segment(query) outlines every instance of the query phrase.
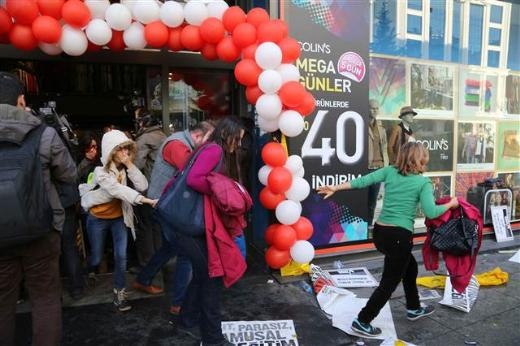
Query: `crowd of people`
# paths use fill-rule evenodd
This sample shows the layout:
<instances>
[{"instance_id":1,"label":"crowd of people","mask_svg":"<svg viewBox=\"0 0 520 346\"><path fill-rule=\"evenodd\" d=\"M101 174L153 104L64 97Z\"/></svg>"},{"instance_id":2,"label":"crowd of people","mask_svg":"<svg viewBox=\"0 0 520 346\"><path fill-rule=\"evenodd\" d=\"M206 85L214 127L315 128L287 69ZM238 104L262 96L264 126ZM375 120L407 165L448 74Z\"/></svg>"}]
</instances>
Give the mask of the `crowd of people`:
<instances>
[{"instance_id":1,"label":"crowd of people","mask_svg":"<svg viewBox=\"0 0 520 346\"><path fill-rule=\"evenodd\" d=\"M246 127L237 117L227 116L214 124L204 121L187 130L174 133L167 137L156 119L143 109L136 112L137 131L134 141L133 136L109 126L100 140L88 132L82 135L79 162L74 162L66 145L55 130L26 110L22 84L11 74L0 72L0 140L3 149L10 148L10 153L24 149L26 138L39 134L38 154L41 162L41 172L34 173L43 177L45 192L52 211L52 218L44 235L7 244L0 234L0 340L7 345L14 345L15 311L23 278L32 306L33 343L37 345L58 345L61 337L61 300L59 258L61 248L69 293L74 298L81 298L85 290L85 275L76 244L78 223L84 224L87 247L87 283L95 285L100 264L105 253L105 241L110 232L113 249L113 304L116 311L125 312L132 308L127 296L126 276L129 251L126 247L135 239L136 258L140 269L131 287L152 294L162 293L165 288L153 284L153 279L171 258L177 257L175 275L172 279L169 310L173 317L178 331L202 339L202 345L233 345L222 335L220 297L223 286L227 287L237 281L245 270L244 214L251 205L251 200L245 189L243 143L248 141ZM376 119L378 105L372 102L370 129L370 171L367 175L339 185L319 187L317 192L327 198L339 191L374 186L373 198L377 196L380 182L386 185L382 211L374 225L373 239L377 249L384 254L384 270L380 284L352 324L352 330L370 337L381 335L381 328L370 325L401 281L404 286L408 319L413 321L433 313L433 307L420 305L416 281L418 270L417 263L411 251L413 244L413 224L418 201L428 218L434 218L459 205L456 197L441 205L435 205L432 181L422 175L429 160L428 152L422 144L394 135L389 142L399 142L392 165L388 165L386 136ZM184 175L186 186L203 197L203 210L204 230L200 233L194 229L170 229L155 215L162 197L173 189L175 178ZM219 187L229 194L236 186L240 187L233 199L243 199L237 213L227 213L226 197L218 194ZM400 128L405 134L415 113L411 107L403 107L400 116L403 122ZM12 183L8 178L0 193L19 193L7 186Z\"/></svg>"}]
</instances>

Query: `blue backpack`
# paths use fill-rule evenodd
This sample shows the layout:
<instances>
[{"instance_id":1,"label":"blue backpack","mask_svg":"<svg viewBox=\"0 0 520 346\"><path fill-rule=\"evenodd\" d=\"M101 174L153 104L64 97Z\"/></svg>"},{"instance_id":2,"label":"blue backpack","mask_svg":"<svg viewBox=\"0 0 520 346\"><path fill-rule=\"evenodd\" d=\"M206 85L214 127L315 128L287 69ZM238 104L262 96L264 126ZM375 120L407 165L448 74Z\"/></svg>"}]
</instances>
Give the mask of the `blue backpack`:
<instances>
[{"instance_id":1,"label":"blue backpack","mask_svg":"<svg viewBox=\"0 0 520 346\"><path fill-rule=\"evenodd\" d=\"M43 171L39 151L41 136L46 127L42 124L29 132L21 143L12 142L5 139L0 140L0 232L0 248L26 243L43 236L47 234L52 230L53 212L48 200L43 178Z\"/></svg>"}]
</instances>

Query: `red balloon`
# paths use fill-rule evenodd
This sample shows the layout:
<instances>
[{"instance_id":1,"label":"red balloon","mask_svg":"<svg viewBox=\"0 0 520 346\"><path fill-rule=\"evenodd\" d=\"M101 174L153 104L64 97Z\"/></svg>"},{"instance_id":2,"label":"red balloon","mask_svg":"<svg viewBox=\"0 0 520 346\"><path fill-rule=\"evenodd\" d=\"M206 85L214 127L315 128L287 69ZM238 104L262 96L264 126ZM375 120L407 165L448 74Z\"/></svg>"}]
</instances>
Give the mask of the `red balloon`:
<instances>
[{"instance_id":1,"label":"red balloon","mask_svg":"<svg viewBox=\"0 0 520 346\"><path fill-rule=\"evenodd\" d=\"M92 52L97 52L101 50L102 48L102 46L97 45L89 41L88 42L87 51Z\"/></svg>"},{"instance_id":2,"label":"red balloon","mask_svg":"<svg viewBox=\"0 0 520 346\"><path fill-rule=\"evenodd\" d=\"M29 51L37 47L38 43L32 32L31 27L23 25L18 24L14 24L14 25L9 33L9 39L13 46L20 50Z\"/></svg>"},{"instance_id":3,"label":"red balloon","mask_svg":"<svg viewBox=\"0 0 520 346\"><path fill-rule=\"evenodd\" d=\"M228 32L232 33L235 28L238 24L246 22L246 15L242 9L240 7L236 6L232 6L227 9L224 13L222 19L225 28Z\"/></svg>"},{"instance_id":4,"label":"red balloon","mask_svg":"<svg viewBox=\"0 0 520 346\"><path fill-rule=\"evenodd\" d=\"M248 23L242 23L237 25L233 31L232 37L234 42L236 46L240 48L244 48L251 45L255 43L257 38L256 35L256 28L252 24Z\"/></svg>"},{"instance_id":5,"label":"red balloon","mask_svg":"<svg viewBox=\"0 0 520 346\"><path fill-rule=\"evenodd\" d=\"M17 24L26 25L31 25L33 21L37 18L39 14L39 10L37 4L32 0L8 0L6 3L6 7L8 12L14 19Z\"/></svg>"},{"instance_id":6,"label":"red balloon","mask_svg":"<svg viewBox=\"0 0 520 346\"><path fill-rule=\"evenodd\" d=\"M278 204L284 200L285 200L285 196L283 194L279 194L272 192L267 186L263 188L259 194L259 199L262 205L265 208L269 210L274 210Z\"/></svg>"},{"instance_id":7,"label":"red balloon","mask_svg":"<svg viewBox=\"0 0 520 346\"><path fill-rule=\"evenodd\" d=\"M272 42L277 43L283 39L283 33L280 29L279 25L273 21L269 21L261 24L258 28L257 33L258 43L268 42Z\"/></svg>"},{"instance_id":8,"label":"red balloon","mask_svg":"<svg viewBox=\"0 0 520 346\"><path fill-rule=\"evenodd\" d=\"M201 52L202 56L206 59L211 61L219 59L218 58L217 52L216 50L216 46L208 43L207 43L202 47Z\"/></svg>"},{"instance_id":9,"label":"red balloon","mask_svg":"<svg viewBox=\"0 0 520 346\"><path fill-rule=\"evenodd\" d=\"M65 21L72 26L78 28L82 28L86 26L89 22L91 18L90 10L82 1L78 0L69 0L62 6L62 16Z\"/></svg>"},{"instance_id":10,"label":"red balloon","mask_svg":"<svg viewBox=\"0 0 520 346\"><path fill-rule=\"evenodd\" d=\"M280 224L278 223L274 223L276 224L271 224L266 230L264 234L264 238L265 240L268 245L272 245L273 241L274 234L276 230L276 229Z\"/></svg>"},{"instance_id":11,"label":"red balloon","mask_svg":"<svg viewBox=\"0 0 520 346\"><path fill-rule=\"evenodd\" d=\"M273 246L280 250L289 250L293 246L297 239L296 233L294 229L290 226L284 225L279 225L274 232L273 241Z\"/></svg>"},{"instance_id":12,"label":"red balloon","mask_svg":"<svg viewBox=\"0 0 520 346\"><path fill-rule=\"evenodd\" d=\"M284 266L288 264L289 264L290 260L291 260L290 253L288 250L279 250L273 246L272 246L270 247L269 247L265 254L266 264L267 262L268 266L274 269L279 269Z\"/></svg>"},{"instance_id":13,"label":"red balloon","mask_svg":"<svg viewBox=\"0 0 520 346\"><path fill-rule=\"evenodd\" d=\"M37 40L46 43L55 43L59 41L61 37L62 32L62 28L58 21L54 18L49 16L40 16L33 22L32 27L33 34Z\"/></svg>"},{"instance_id":14,"label":"red balloon","mask_svg":"<svg viewBox=\"0 0 520 346\"><path fill-rule=\"evenodd\" d=\"M0 7L0 35L4 34L9 32L12 26L13 25L11 16L4 8Z\"/></svg>"},{"instance_id":15,"label":"red balloon","mask_svg":"<svg viewBox=\"0 0 520 346\"><path fill-rule=\"evenodd\" d=\"M182 30L180 39L183 46L189 50L194 51L200 51L204 44L204 42L200 34L199 27L192 25L186 25Z\"/></svg>"},{"instance_id":16,"label":"red balloon","mask_svg":"<svg viewBox=\"0 0 520 346\"><path fill-rule=\"evenodd\" d=\"M248 86L250 87L246 87L245 94L246 94L246 98L249 103L253 105L256 104L257 101L260 96L264 94L263 93L259 88L258 86Z\"/></svg>"},{"instance_id":17,"label":"red balloon","mask_svg":"<svg viewBox=\"0 0 520 346\"><path fill-rule=\"evenodd\" d=\"M9 37L8 33L3 33L5 34L0 34L0 43L4 44L8 44L10 43L9 38Z\"/></svg>"},{"instance_id":18,"label":"red balloon","mask_svg":"<svg viewBox=\"0 0 520 346\"><path fill-rule=\"evenodd\" d=\"M144 35L146 42L147 40L148 45L154 48L160 48L166 45L168 41L169 37L169 31L167 27L160 21L155 21L146 25L145 26L144 31Z\"/></svg>"},{"instance_id":19,"label":"red balloon","mask_svg":"<svg viewBox=\"0 0 520 346\"><path fill-rule=\"evenodd\" d=\"M280 98L282 102L286 107L293 108L298 107L302 102L305 95L306 91L302 85L298 82L294 81L290 81L283 84L278 93Z\"/></svg>"},{"instance_id":20,"label":"red balloon","mask_svg":"<svg viewBox=\"0 0 520 346\"><path fill-rule=\"evenodd\" d=\"M217 54L220 60L224 61L229 63L234 61L240 57L241 50L234 44L232 38L228 36L223 39L218 43L217 48Z\"/></svg>"},{"instance_id":21,"label":"red balloon","mask_svg":"<svg viewBox=\"0 0 520 346\"><path fill-rule=\"evenodd\" d=\"M251 44L242 50L242 58L245 59L251 59L255 60L255 53L258 46L257 44Z\"/></svg>"},{"instance_id":22,"label":"red balloon","mask_svg":"<svg viewBox=\"0 0 520 346\"><path fill-rule=\"evenodd\" d=\"M121 31L112 30L112 37L110 41L108 42L107 46L113 51L122 51L124 50L126 46L123 39L123 32Z\"/></svg>"},{"instance_id":23,"label":"red balloon","mask_svg":"<svg viewBox=\"0 0 520 346\"><path fill-rule=\"evenodd\" d=\"M224 38L225 34L225 29L223 23L219 19L212 17L208 17L210 18L205 19L200 26L200 33L202 38L205 42L213 44L217 44Z\"/></svg>"},{"instance_id":24,"label":"red balloon","mask_svg":"<svg viewBox=\"0 0 520 346\"><path fill-rule=\"evenodd\" d=\"M270 19L269 15L265 9L261 8L253 8L248 12L247 17L247 22L257 27L261 24L269 21Z\"/></svg>"},{"instance_id":25,"label":"red balloon","mask_svg":"<svg viewBox=\"0 0 520 346\"><path fill-rule=\"evenodd\" d=\"M298 112L303 116L306 116L314 112L314 111L316 107L316 102L313 96L310 92L306 92L304 96L300 105L296 107L292 108L294 110Z\"/></svg>"},{"instance_id":26,"label":"red balloon","mask_svg":"<svg viewBox=\"0 0 520 346\"><path fill-rule=\"evenodd\" d=\"M289 30L287 23L284 20L280 19L276 19L271 22L273 22L277 25L278 29L281 33L282 34L282 38L284 38L288 36Z\"/></svg>"},{"instance_id":27,"label":"red balloon","mask_svg":"<svg viewBox=\"0 0 520 346\"><path fill-rule=\"evenodd\" d=\"M238 82L246 86L253 86L257 85L259 77L263 70L258 66L254 60L250 59L243 59L237 63L234 70L234 74Z\"/></svg>"},{"instance_id":28,"label":"red balloon","mask_svg":"<svg viewBox=\"0 0 520 346\"><path fill-rule=\"evenodd\" d=\"M183 27L178 27L176 28L171 28L169 34L168 46L169 50L176 52L184 49L184 47L181 41L181 35Z\"/></svg>"},{"instance_id":29,"label":"red balloon","mask_svg":"<svg viewBox=\"0 0 520 346\"><path fill-rule=\"evenodd\" d=\"M298 240L309 240L313 233L313 226L309 219L305 217L301 216L296 223L290 226L295 230L296 234Z\"/></svg>"},{"instance_id":30,"label":"red balloon","mask_svg":"<svg viewBox=\"0 0 520 346\"><path fill-rule=\"evenodd\" d=\"M288 37L283 39L278 43L278 45L282 51L282 63L291 63L295 61L295 60L299 58L301 49L299 44L297 40L296 40L292 38Z\"/></svg>"},{"instance_id":31,"label":"red balloon","mask_svg":"<svg viewBox=\"0 0 520 346\"><path fill-rule=\"evenodd\" d=\"M268 176L268 183L267 185L272 192L275 193L281 194L287 191L291 187L292 181L292 174L287 168L283 167L274 167L271 171Z\"/></svg>"},{"instance_id":32,"label":"red balloon","mask_svg":"<svg viewBox=\"0 0 520 346\"><path fill-rule=\"evenodd\" d=\"M264 163L272 167L283 166L286 162L288 156L286 151L284 147L279 143L273 142L268 142L262 149L261 156Z\"/></svg>"},{"instance_id":33,"label":"red balloon","mask_svg":"<svg viewBox=\"0 0 520 346\"><path fill-rule=\"evenodd\" d=\"M65 2L65 0L37 0L37 4L40 12L43 16L44 15L50 16L58 20L62 18L62 13L61 15L62 8Z\"/></svg>"}]
</instances>

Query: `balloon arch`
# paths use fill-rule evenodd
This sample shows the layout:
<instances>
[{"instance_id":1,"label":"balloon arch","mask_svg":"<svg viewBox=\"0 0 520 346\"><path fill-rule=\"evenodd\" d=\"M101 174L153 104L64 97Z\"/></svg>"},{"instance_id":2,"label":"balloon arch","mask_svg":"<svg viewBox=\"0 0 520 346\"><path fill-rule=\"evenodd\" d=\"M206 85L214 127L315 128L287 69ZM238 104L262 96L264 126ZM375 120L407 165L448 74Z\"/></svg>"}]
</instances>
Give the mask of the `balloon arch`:
<instances>
[{"instance_id":1,"label":"balloon arch","mask_svg":"<svg viewBox=\"0 0 520 346\"><path fill-rule=\"evenodd\" d=\"M165 48L175 52L183 50L200 52L207 60L220 60L230 63L240 59L233 70L237 81L246 87L246 100L255 106L258 114L257 123L260 129L265 132L281 131L287 137L298 136L304 129L304 117L315 110L315 98L299 83L300 73L294 63L301 53L299 43L288 35L288 25L281 19L272 20L263 8L253 8L247 14L238 6L229 7L225 1L190 0L185 5L174 1L159 2L155 0L121 0L117 4L106 0L5 0L5 8L0 6L0 43L11 44L18 49L28 51L38 48L48 55L66 54L72 56L77 56L106 47L114 52L126 49ZM265 164L258 172L258 178L264 186L259 196L261 204L267 209L274 210L279 223L270 225L265 232L265 239L269 247L265 254L266 263L271 267L277 269L289 264L291 259L298 263L308 263L314 258L314 249L309 240L314 229L310 221L301 215L302 208L300 203L310 194L310 187L304 176L303 160L297 155L288 156L286 149L280 143L270 142L262 148L262 158Z\"/></svg>"}]
</instances>

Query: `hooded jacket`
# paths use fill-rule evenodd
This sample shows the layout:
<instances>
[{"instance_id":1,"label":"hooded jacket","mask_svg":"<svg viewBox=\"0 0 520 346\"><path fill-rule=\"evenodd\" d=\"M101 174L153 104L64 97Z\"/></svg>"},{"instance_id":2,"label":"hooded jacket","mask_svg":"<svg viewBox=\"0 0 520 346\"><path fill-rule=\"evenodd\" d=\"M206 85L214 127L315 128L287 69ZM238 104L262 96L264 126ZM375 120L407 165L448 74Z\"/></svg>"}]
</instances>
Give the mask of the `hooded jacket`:
<instances>
[{"instance_id":1,"label":"hooded jacket","mask_svg":"<svg viewBox=\"0 0 520 346\"><path fill-rule=\"evenodd\" d=\"M62 231L65 218L64 209L60 201L59 195L57 191L55 183L71 184L75 183L76 175L76 166L68 150L55 130L51 127L46 127L41 136L39 152L43 171L43 177L49 203L53 211L53 226L57 231ZM6 104L0 104L0 140L6 139L16 142L22 142L28 132L41 125L41 120L29 113L14 106Z\"/></svg>"},{"instance_id":2,"label":"hooded jacket","mask_svg":"<svg viewBox=\"0 0 520 346\"><path fill-rule=\"evenodd\" d=\"M93 206L109 202L115 198L122 200L122 207L124 223L128 227L134 232L134 217L132 205L142 204L143 195L139 192L143 192L148 188L148 183L145 177L138 168L134 165L126 169L122 168L120 169L113 163L112 158L119 146L131 145L130 155L134 157L136 149L134 142L129 139L123 132L116 130L112 130L104 135L102 141L102 152L101 161L104 167L96 167L94 171L93 181L89 184L81 184L79 187L81 198L81 205L87 211ZM127 178L133 183L134 189L127 186ZM118 180L119 176L121 180L120 184ZM98 185L99 189L95 189Z\"/></svg>"}]
</instances>

